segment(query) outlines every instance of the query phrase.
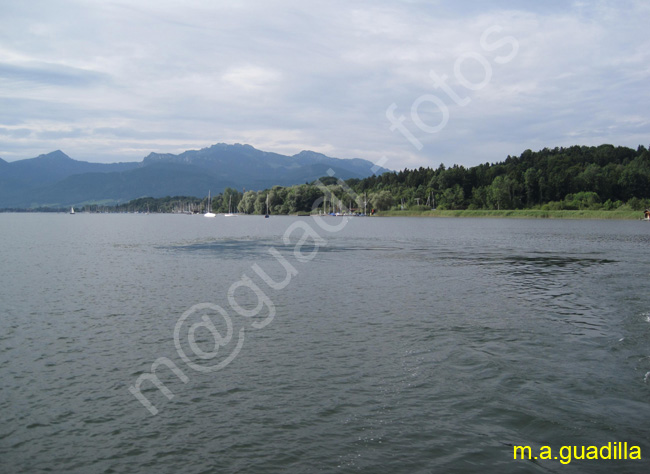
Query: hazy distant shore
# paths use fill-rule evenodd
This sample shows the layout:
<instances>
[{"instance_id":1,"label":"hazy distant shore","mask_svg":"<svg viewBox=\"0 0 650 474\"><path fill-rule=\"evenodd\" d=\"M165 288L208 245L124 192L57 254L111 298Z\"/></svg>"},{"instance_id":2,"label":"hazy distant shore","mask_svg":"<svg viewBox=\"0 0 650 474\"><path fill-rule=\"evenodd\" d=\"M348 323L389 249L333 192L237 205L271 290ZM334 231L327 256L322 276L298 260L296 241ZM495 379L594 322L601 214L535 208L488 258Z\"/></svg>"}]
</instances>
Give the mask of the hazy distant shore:
<instances>
[{"instance_id":1,"label":"hazy distant shore","mask_svg":"<svg viewBox=\"0 0 650 474\"><path fill-rule=\"evenodd\" d=\"M617 220L642 220L642 212L627 210L622 211L616 210L609 211L599 210L480 210L434 210L430 211L408 210L377 211L373 217L415 217L448 218L517 218L540 219L568 219ZM41 208L39 209L0 209L0 213L35 213L39 212L54 213L68 213L69 209L59 209ZM283 216L309 216L309 213L297 213L293 214L276 214L272 217ZM98 213L122 214L125 212L116 212L111 210ZM176 214L171 212L155 212L151 214ZM242 216L255 216L259 214L242 214ZM99 212L90 212L94 214Z\"/></svg>"}]
</instances>

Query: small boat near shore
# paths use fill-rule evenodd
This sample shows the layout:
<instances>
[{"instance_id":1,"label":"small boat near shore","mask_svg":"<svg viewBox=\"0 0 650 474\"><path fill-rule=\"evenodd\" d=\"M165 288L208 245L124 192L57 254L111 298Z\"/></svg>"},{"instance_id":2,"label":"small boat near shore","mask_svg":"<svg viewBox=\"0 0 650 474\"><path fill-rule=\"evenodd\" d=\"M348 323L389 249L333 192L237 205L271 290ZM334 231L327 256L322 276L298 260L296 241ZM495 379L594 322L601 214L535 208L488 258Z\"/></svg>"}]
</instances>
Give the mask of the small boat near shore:
<instances>
[{"instance_id":1,"label":"small boat near shore","mask_svg":"<svg viewBox=\"0 0 650 474\"><path fill-rule=\"evenodd\" d=\"M224 214L225 217L234 217L237 215L232 212L232 196L230 196L229 205L229 209L228 213Z\"/></svg>"},{"instance_id":2,"label":"small boat near shore","mask_svg":"<svg viewBox=\"0 0 650 474\"><path fill-rule=\"evenodd\" d=\"M209 192L207 204L207 211L204 215L204 217L209 217L211 218L216 217L216 214L212 212L212 204L210 190Z\"/></svg>"}]
</instances>

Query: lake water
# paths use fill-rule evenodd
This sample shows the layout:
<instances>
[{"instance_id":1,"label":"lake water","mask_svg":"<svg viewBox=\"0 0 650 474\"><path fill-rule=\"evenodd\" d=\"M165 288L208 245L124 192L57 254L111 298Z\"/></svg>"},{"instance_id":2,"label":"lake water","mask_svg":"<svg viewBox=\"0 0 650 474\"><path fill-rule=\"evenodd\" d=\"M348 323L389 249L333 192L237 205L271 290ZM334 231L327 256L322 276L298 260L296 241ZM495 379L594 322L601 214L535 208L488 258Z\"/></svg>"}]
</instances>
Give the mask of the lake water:
<instances>
[{"instance_id":1,"label":"lake water","mask_svg":"<svg viewBox=\"0 0 650 474\"><path fill-rule=\"evenodd\" d=\"M472 219L357 218L237 217L233 218L178 215L0 214L0 473L122 473L313 472L648 472L650 451L650 225L646 222ZM557 452L564 445L605 445L613 441L642 447L643 461L514 461L512 445L549 446ZM155 371L171 400L148 379L139 386L150 410L129 389L160 360L172 362L176 375L163 362Z\"/></svg>"}]
</instances>

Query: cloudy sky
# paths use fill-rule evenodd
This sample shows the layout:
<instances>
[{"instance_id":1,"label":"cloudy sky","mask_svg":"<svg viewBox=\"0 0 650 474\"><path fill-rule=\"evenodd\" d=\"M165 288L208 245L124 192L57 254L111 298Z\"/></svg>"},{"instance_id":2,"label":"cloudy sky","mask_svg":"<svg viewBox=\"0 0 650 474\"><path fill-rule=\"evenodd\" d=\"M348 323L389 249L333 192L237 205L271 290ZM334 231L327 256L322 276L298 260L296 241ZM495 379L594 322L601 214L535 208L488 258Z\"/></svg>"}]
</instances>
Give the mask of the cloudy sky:
<instances>
[{"instance_id":1,"label":"cloudy sky","mask_svg":"<svg viewBox=\"0 0 650 474\"><path fill-rule=\"evenodd\" d=\"M175 153L219 143L248 143L260 149L293 155L306 148L340 158L362 157L392 168L495 162L530 148L609 143L634 147L650 144L650 3L646 0L587 1L447 0L340 1L186 0L0 0L0 157L10 162L60 149L75 159L100 162L139 161L151 151Z\"/></svg>"}]
</instances>

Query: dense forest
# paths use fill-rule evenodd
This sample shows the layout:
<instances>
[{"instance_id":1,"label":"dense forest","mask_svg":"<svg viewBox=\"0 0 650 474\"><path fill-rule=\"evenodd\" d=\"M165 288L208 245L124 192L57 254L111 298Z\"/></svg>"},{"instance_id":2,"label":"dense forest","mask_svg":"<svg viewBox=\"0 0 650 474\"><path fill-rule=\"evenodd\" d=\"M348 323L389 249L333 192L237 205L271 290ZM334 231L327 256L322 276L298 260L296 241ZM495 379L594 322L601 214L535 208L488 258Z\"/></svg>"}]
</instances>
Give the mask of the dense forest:
<instances>
[{"instance_id":1,"label":"dense forest","mask_svg":"<svg viewBox=\"0 0 650 474\"><path fill-rule=\"evenodd\" d=\"M644 146L639 146L637 150L609 145L602 145L597 147L575 146L568 148L544 149L536 153L526 149L519 157L508 156L504 162L493 164L488 163L469 168L456 165L450 168L440 165L437 169L423 168L375 176L356 182L347 182L358 192L367 192L373 195L385 193L385 200L375 201L378 207L401 205L402 199L409 207L424 202L430 196L434 196L437 207L443 209L511 209L538 208L551 210L560 209L615 209L625 205L635 210L648 207L650 195L650 154Z\"/></svg>"},{"instance_id":2,"label":"dense forest","mask_svg":"<svg viewBox=\"0 0 650 474\"><path fill-rule=\"evenodd\" d=\"M265 214L267 201L272 214L310 213L315 202L315 209L326 212L345 211L349 206L356 212L396 209L424 210L433 208L444 209L539 209L548 210L577 209L612 210L616 209L641 210L650 206L650 152L643 145L635 149L602 145L597 147L575 146L567 148L544 149L537 152L526 150L519 157L508 156L505 161L493 164L487 163L469 168L457 165L447 168L442 164L437 168L422 168L388 173L363 179L351 179L344 182L330 176L312 183L286 187L276 186L267 190L242 192L229 188L212 199L212 210L217 213L228 212L230 206L235 211L248 214ZM163 199L142 198L114 208L117 212L205 212L207 198L168 197Z\"/></svg>"}]
</instances>

